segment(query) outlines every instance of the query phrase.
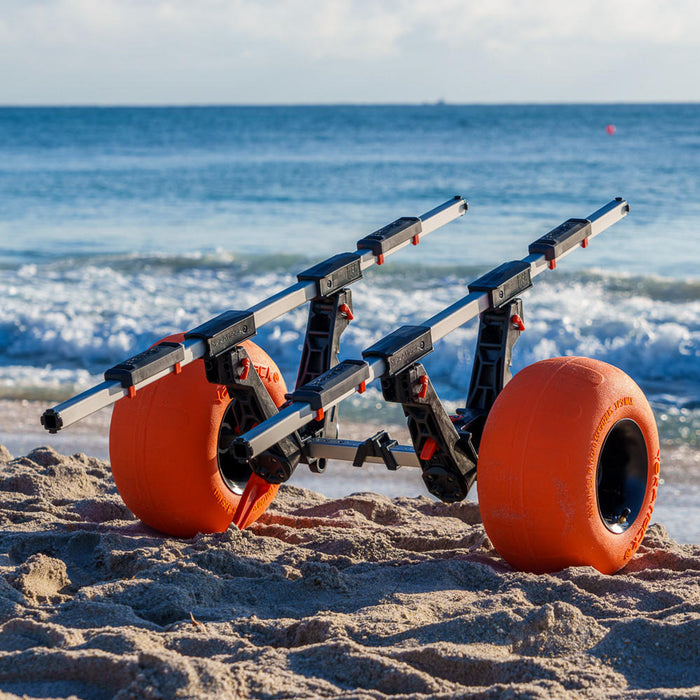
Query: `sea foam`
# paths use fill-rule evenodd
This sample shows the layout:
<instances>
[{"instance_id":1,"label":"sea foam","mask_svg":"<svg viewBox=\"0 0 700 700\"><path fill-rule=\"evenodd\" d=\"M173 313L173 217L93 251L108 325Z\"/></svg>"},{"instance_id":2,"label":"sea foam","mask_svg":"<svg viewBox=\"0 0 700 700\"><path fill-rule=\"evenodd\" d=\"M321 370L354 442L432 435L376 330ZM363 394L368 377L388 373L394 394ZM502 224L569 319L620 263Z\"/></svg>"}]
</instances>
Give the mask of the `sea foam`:
<instances>
[{"instance_id":1,"label":"sea foam","mask_svg":"<svg viewBox=\"0 0 700 700\"><path fill-rule=\"evenodd\" d=\"M0 272L0 294L5 304L0 322L0 396L17 398L61 398L101 380L102 371L168 334L189 329L229 308L246 308L296 282L293 272L303 268L303 263L257 258L223 261L218 257L155 255L75 260L23 265L14 272ZM590 356L620 367L639 383L662 413L669 412L677 429L689 428L691 441L698 439L695 426L700 409L700 283L590 271L568 272L559 270L536 279L532 289L523 294L525 329L515 348L513 372L539 360L558 355ZM468 292L466 284L478 274L473 268L422 268L394 265L370 274L353 288L355 319L343 337L340 359L360 357L363 349L402 324L421 323ZM441 340L425 364L441 397L457 405L466 393L478 326L476 319ZM260 330L258 341L278 363L289 385L294 383L306 321L306 308L299 308ZM678 419L684 415L688 419L678 428Z\"/></svg>"}]
</instances>

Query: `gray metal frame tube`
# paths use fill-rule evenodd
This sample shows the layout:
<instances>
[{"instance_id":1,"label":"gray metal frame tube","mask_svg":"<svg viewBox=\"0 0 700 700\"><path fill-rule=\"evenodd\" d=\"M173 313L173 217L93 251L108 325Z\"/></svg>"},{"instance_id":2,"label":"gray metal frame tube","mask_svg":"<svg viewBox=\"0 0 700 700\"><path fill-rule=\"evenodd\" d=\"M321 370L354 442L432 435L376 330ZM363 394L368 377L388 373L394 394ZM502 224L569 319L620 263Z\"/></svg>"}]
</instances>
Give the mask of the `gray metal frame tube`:
<instances>
[{"instance_id":1,"label":"gray metal frame tube","mask_svg":"<svg viewBox=\"0 0 700 700\"><path fill-rule=\"evenodd\" d=\"M129 395L129 390L125 389L118 381L105 381L53 407L50 411L59 415L62 429L101 409L106 407ZM249 311L253 313L256 329L315 298L318 292L315 281L305 281L296 283L251 307ZM468 210L465 199L456 197L445 202L421 216L422 228L421 237L462 216ZM204 356L207 348L202 340L190 339L183 342L185 357L179 364L184 366ZM138 390L162 378L176 370L174 365L134 385L134 389ZM363 271L376 264L377 259L370 250L360 252L360 264ZM409 245L410 240L386 252L385 257Z\"/></svg>"},{"instance_id":2,"label":"gray metal frame tube","mask_svg":"<svg viewBox=\"0 0 700 700\"><path fill-rule=\"evenodd\" d=\"M247 441L249 456L254 457L313 420L315 413L307 403L296 402L285 408L276 415L263 422L237 439L237 442ZM432 339L434 343L492 306L487 292L472 292L420 325L430 327ZM591 231L589 238L594 237L624 217L630 209L624 200L614 200L598 210L587 219L591 222ZM530 266L532 278L550 267L549 263L543 255L530 255L522 260ZM366 380L366 384L384 375L387 369L383 360L370 358L370 377ZM353 394L354 389L328 403L324 410L331 408ZM564 257L576 248L572 248L559 256L557 260Z\"/></svg>"}]
</instances>

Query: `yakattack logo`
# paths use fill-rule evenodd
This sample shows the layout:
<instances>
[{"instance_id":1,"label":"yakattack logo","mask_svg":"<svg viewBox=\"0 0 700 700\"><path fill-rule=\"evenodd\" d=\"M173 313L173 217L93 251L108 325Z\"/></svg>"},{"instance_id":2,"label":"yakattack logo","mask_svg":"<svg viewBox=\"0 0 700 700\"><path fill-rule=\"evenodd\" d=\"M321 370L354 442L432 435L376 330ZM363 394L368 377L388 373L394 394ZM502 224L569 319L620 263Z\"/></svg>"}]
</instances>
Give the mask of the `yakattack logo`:
<instances>
[{"instance_id":1,"label":"yakattack logo","mask_svg":"<svg viewBox=\"0 0 700 700\"><path fill-rule=\"evenodd\" d=\"M628 560L634 554L641 543L652 515L655 501L659 484L660 464L660 453L658 450L652 468L652 480L650 490L650 500L649 507L642 523L630 545L623 556L624 560Z\"/></svg>"},{"instance_id":2,"label":"yakattack logo","mask_svg":"<svg viewBox=\"0 0 700 700\"><path fill-rule=\"evenodd\" d=\"M624 397L614 402L606 411L600 421L593 436L594 444L597 444L604 429L614 412L624 406L633 406L633 397Z\"/></svg>"},{"instance_id":3,"label":"yakattack logo","mask_svg":"<svg viewBox=\"0 0 700 700\"><path fill-rule=\"evenodd\" d=\"M272 370L269 366L265 365L253 365L256 371L260 378L264 381L270 381L276 383L280 381L280 377L279 373Z\"/></svg>"},{"instance_id":4,"label":"yakattack logo","mask_svg":"<svg viewBox=\"0 0 700 700\"><path fill-rule=\"evenodd\" d=\"M211 476L210 481L213 496L221 508L228 514L233 515L235 507L225 495L221 491L216 482L219 475L217 473Z\"/></svg>"},{"instance_id":5,"label":"yakattack logo","mask_svg":"<svg viewBox=\"0 0 700 700\"><path fill-rule=\"evenodd\" d=\"M633 406L633 398L628 396L619 399L609 406L601 418L594 432L588 456L587 471L587 475L588 483L595 483L601 440L607 434L606 427L615 413L620 409L627 406ZM592 518L597 509L597 504L595 501L595 489L589 489L587 497L587 516Z\"/></svg>"}]
</instances>

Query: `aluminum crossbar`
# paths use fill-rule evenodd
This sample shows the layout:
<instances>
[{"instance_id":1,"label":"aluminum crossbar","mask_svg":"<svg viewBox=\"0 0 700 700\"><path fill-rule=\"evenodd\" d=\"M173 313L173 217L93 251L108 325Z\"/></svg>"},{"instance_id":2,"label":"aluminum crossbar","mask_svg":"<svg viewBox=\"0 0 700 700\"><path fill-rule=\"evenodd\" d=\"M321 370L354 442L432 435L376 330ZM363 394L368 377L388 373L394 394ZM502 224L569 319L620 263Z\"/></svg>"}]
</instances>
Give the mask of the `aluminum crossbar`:
<instances>
[{"instance_id":1,"label":"aluminum crossbar","mask_svg":"<svg viewBox=\"0 0 700 700\"><path fill-rule=\"evenodd\" d=\"M546 253L532 253L520 261L522 271L529 271L529 280L546 270L556 268L556 263L579 246L587 247L588 241L626 216L629 211L627 202L618 198L600 208L586 219L570 220L532 244L530 248L542 242L552 250ZM241 459L251 459L314 420L318 419L318 409L305 402L295 401L270 418L236 439L233 444L234 454ZM473 291L420 325L430 330L431 340L435 342L490 308L494 307L490 292ZM389 369L383 358L369 357L365 363L358 363L355 369L348 367L343 393L337 393L321 407L326 411L367 386L370 382L387 374ZM580 236L567 239L569 222L573 222L572 228L579 227ZM551 234L563 230L563 242Z\"/></svg>"},{"instance_id":2,"label":"aluminum crossbar","mask_svg":"<svg viewBox=\"0 0 700 700\"><path fill-rule=\"evenodd\" d=\"M42 423L47 430L54 433L119 400L173 372L179 371L181 367L205 356L207 351L206 343L196 338L187 338L181 344L184 353L180 359L152 374L143 380L134 384L130 389L117 380L107 380L47 410L42 417ZM249 308L246 313L252 314L253 327L257 329L318 296L317 284L313 281L300 281ZM464 215L467 210L467 203L462 197L456 196L419 217L421 239L426 235ZM358 248L356 252L361 272L383 262L385 257L417 241L408 239L394 246L382 255L375 255L372 250Z\"/></svg>"},{"instance_id":3,"label":"aluminum crossbar","mask_svg":"<svg viewBox=\"0 0 700 700\"><path fill-rule=\"evenodd\" d=\"M306 446L310 458L317 459L321 458L342 461L353 462L363 442L338 439L315 438L310 440ZM420 462L412 446L396 445L387 449L396 462L397 466L420 467ZM381 456L373 455L367 455L362 458L364 463L386 464Z\"/></svg>"}]
</instances>

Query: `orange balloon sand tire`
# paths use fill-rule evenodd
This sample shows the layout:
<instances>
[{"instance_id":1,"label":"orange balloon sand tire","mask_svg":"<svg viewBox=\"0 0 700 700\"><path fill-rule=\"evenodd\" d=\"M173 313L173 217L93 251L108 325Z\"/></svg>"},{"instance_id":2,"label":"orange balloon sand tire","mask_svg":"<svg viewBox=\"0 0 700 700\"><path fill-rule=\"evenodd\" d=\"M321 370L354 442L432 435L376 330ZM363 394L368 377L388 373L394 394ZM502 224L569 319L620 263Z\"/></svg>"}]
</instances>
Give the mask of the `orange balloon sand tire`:
<instances>
[{"instance_id":1,"label":"orange balloon sand tire","mask_svg":"<svg viewBox=\"0 0 700 700\"><path fill-rule=\"evenodd\" d=\"M230 399L225 387L207 383L202 360L183 366L180 374L172 374L137 391L134 397L121 399L115 404L110 427L110 457L113 476L120 495L132 512L150 527L173 536L190 537L198 533L223 532L230 524L250 472L233 471L219 450L223 427L227 427ZM276 365L263 350L249 340L242 343L275 404L279 407L285 400L286 386ZM180 343L184 336L180 334L163 339ZM276 486L269 494L271 502Z\"/></svg>"},{"instance_id":2,"label":"orange balloon sand tire","mask_svg":"<svg viewBox=\"0 0 700 700\"><path fill-rule=\"evenodd\" d=\"M611 365L586 358L562 357L539 362L523 369L502 389L487 419L480 446L477 473L479 505L486 532L499 554L515 569L540 573L557 571L567 567L591 565L606 575L618 571L628 562L640 544L650 520L659 482L659 441L653 414L643 392L629 376Z\"/></svg>"}]
</instances>

